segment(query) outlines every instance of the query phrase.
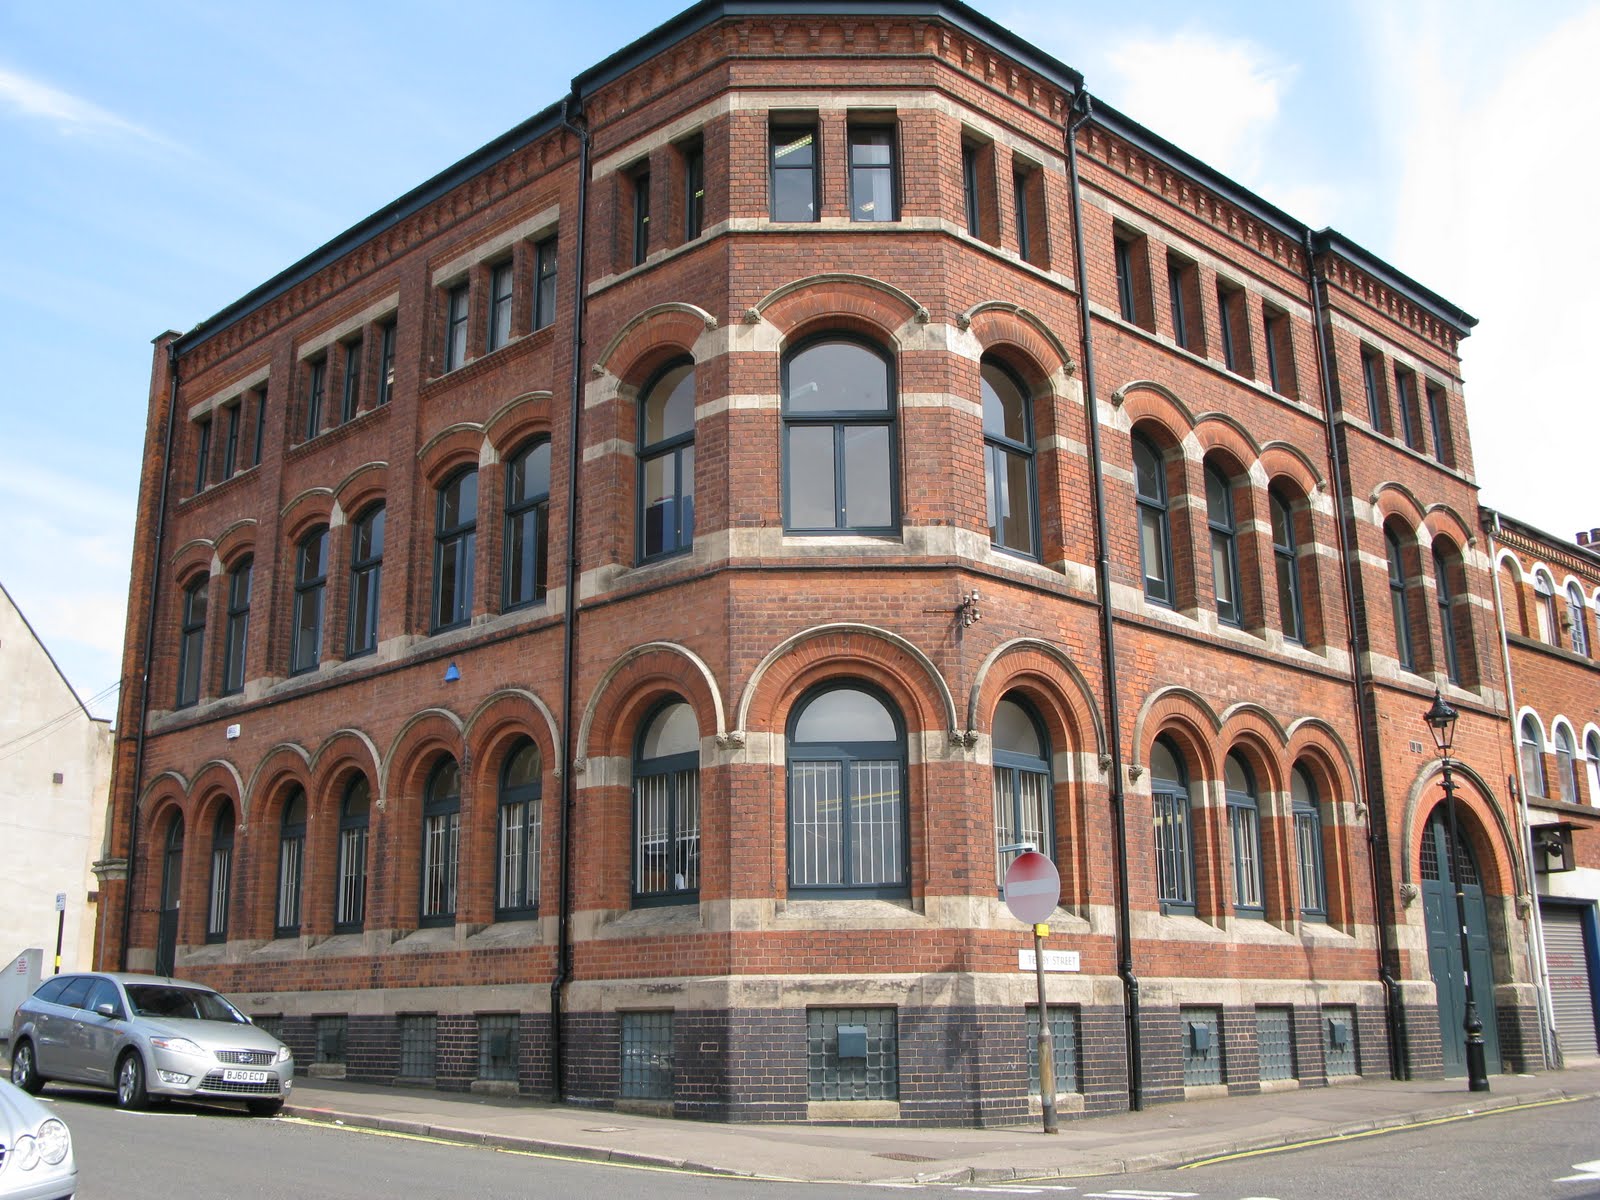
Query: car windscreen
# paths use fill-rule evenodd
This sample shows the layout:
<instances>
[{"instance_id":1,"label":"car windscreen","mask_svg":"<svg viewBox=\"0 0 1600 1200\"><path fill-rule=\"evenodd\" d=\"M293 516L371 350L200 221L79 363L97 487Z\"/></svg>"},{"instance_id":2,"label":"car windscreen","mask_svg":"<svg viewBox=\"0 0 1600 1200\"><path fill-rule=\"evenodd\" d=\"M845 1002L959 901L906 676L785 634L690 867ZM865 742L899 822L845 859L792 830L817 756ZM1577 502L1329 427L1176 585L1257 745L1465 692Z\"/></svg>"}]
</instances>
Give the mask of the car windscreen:
<instances>
[{"instance_id":1,"label":"car windscreen","mask_svg":"<svg viewBox=\"0 0 1600 1200\"><path fill-rule=\"evenodd\" d=\"M198 988L148 984L128 984L125 989L136 1016L179 1019L194 1019L232 1023L247 1023L246 1018L218 993Z\"/></svg>"}]
</instances>

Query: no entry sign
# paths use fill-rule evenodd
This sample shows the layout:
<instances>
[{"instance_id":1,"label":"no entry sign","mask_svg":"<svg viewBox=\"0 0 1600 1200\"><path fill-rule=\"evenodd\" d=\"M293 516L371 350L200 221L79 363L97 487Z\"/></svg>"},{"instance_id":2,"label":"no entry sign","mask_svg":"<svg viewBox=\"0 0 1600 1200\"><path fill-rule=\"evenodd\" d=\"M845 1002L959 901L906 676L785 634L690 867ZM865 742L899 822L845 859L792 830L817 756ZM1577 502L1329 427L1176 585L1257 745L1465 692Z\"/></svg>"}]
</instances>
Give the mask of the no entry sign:
<instances>
[{"instance_id":1,"label":"no entry sign","mask_svg":"<svg viewBox=\"0 0 1600 1200\"><path fill-rule=\"evenodd\" d=\"M1007 869L1004 885L1004 897L1010 911L1018 920L1030 925L1045 922L1058 904L1060 892L1059 874L1052 860L1037 852L1029 851L1018 856Z\"/></svg>"}]
</instances>

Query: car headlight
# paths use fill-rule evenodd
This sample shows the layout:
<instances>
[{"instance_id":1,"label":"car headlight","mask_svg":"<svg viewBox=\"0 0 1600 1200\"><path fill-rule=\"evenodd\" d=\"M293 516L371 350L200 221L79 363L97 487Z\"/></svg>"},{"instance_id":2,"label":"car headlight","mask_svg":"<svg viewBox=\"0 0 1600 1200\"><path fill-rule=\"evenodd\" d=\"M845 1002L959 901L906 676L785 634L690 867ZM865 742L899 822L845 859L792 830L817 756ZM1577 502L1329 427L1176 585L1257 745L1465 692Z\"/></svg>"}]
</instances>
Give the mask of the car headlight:
<instances>
[{"instance_id":1,"label":"car headlight","mask_svg":"<svg viewBox=\"0 0 1600 1200\"><path fill-rule=\"evenodd\" d=\"M25 1171L33 1169L39 1162L39 1149L35 1138L29 1135L23 1135L17 1139L12 1149L11 1162L16 1168Z\"/></svg>"},{"instance_id":2,"label":"car headlight","mask_svg":"<svg viewBox=\"0 0 1600 1200\"><path fill-rule=\"evenodd\" d=\"M289 1062L292 1058L292 1053L288 1046L285 1045L280 1047L277 1057L277 1062L282 1063Z\"/></svg>"},{"instance_id":3,"label":"car headlight","mask_svg":"<svg viewBox=\"0 0 1600 1200\"><path fill-rule=\"evenodd\" d=\"M206 1051L189 1039L180 1037L152 1037L150 1040L152 1045L158 1048L181 1054L200 1056L206 1055Z\"/></svg>"},{"instance_id":4,"label":"car headlight","mask_svg":"<svg viewBox=\"0 0 1600 1200\"><path fill-rule=\"evenodd\" d=\"M60 1164L71 1151L71 1137L67 1126L59 1119L49 1119L41 1125L35 1139L38 1154L43 1161L52 1166Z\"/></svg>"}]
</instances>

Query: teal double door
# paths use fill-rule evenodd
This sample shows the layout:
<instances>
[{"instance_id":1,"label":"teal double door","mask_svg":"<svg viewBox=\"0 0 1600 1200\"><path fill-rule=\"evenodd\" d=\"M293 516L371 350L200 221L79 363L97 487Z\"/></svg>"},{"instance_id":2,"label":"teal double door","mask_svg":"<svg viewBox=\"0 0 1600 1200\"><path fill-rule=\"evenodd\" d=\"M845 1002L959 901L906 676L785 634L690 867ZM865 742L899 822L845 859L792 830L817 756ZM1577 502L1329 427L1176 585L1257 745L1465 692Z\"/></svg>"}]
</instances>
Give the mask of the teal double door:
<instances>
[{"instance_id":1,"label":"teal double door","mask_svg":"<svg viewBox=\"0 0 1600 1200\"><path fill-rule=\"evenodd\" d=\"M1466 1075L1464 1019L1466 1007L1468 971L1463 969L1461 939L1445 809L1440 805L1426 823L1421 850L1421 893L1424 904L1430 971L1436 989L1445 1075ZM1498 1074L1501 1062L1494 1005L1494 986L1486 910L1480 873L1464 838L1458 852L1463 877L1470 976L1483 1029L1487 1070Z\"/></svg>"}]
</instances>

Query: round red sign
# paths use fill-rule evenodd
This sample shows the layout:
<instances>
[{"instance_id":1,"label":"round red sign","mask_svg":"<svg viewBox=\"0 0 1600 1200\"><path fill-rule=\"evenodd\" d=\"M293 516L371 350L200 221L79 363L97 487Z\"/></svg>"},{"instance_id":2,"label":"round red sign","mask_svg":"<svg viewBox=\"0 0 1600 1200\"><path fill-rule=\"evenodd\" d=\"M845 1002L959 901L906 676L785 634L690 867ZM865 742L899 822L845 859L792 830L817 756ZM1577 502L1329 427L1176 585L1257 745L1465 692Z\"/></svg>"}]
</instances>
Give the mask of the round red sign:
<instances>
[{"instance_id":1,"label":"round red sign","mask_svg":"<svg viewBox=\"0 0 1600 1200\"><path fill-rule=\"evenodd\" d=\"M1047 921L1059 902L1060 890L1059 874L1053 862L1042 854L1030 850L1020 855L1012 862L1005 875L1004 896L1008 908L1018 920L1031 925Z\"/></svg>"}]
</instances>

